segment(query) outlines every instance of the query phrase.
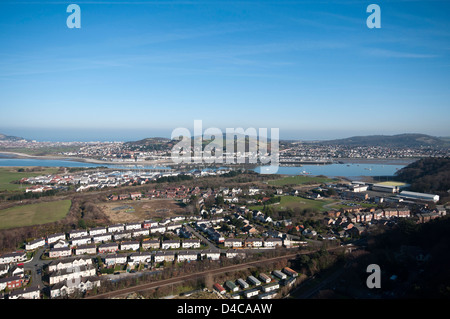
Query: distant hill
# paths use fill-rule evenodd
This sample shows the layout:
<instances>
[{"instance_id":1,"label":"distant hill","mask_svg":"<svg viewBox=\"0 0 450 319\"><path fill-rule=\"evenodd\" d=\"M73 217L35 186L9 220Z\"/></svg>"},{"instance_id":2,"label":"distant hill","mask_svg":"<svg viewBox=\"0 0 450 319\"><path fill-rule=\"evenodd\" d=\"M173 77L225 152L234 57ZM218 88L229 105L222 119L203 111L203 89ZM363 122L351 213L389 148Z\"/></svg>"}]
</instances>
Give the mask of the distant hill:
<instances>
[{"instance_id":1,"label":"distant hill","mask_svg":"<svg viewBox=\"0 0 450 319\"><path fill-rule=\"evenodd\" d=\"M16 141L27 140L23 138L22 137L10 136L4 134L0 134L0 141Z\"/></svg>"},{"instance_id":2,"label":"distant hill","mask_svg":"<svg viewBox=\"0 0 450 319\"><path fill-rule=\"evenodd\" d=\"M145 151L162 150L167 150L171 149L175 142L167 138L157 137L153 137L155 138L146 138L141 140L135 141L130 141L123 144L133 150Z\"/></svg>"},{"instance_id":3,"label":"distant hill","mask_svg":"<svg viewBox=\"0 0 450 319\"><path fill-rule=\"evenodd\" d=\"M173 140L166 138L147 138L137 141L133 141L127 142L124 144L130 148L130 149L135 150L143 151L148 150L171 150L173 146L179 142L179 140ZM243 143L247 151L250 144L255 145L255 144L259 147L267 147L270 152L270 139L264 144L260 142L254 137L245 136L237 134L239 136L239 140L229 141L229 143L234 143L235 147L240 147ZM202 143L203 148L214 140L208 139L203 138ZM201 137L192 137L191 140L193 145L194 141L199 139ZM223 145L224 152L227 148L227 144ZM227 134L223 134L224 140ZM220 138L217 142L221 144Z\"/></svg>"},{"instance_id":4,"label":"distant hill","mask_svg":"<svg viewBox=\"0 0 450 319\"><path fill-rule=\"evenodd\" d=\"M450 158L425 158L412 163L396 172L396 179L409 183L412 191L422 192L435 194L436 193L443 197L449 197L446 201L450 199Z\"/></svg>"},{"instance_id":5,"label":"distant hill","mask_svg":"<svg viewBox=\"0 0 450 319\"><path fill-rule=\"evenodd\" d=\"M450 145L449 141L438 137L431 136L424 134L399 134L397 135L379 135L361 136L357 136L341 139L332 140L316 142L316 143L330 145L364 146L376 146L399 147L410 147L433 146L437 147L448 146Z\"/></svg>"}]
</instances>

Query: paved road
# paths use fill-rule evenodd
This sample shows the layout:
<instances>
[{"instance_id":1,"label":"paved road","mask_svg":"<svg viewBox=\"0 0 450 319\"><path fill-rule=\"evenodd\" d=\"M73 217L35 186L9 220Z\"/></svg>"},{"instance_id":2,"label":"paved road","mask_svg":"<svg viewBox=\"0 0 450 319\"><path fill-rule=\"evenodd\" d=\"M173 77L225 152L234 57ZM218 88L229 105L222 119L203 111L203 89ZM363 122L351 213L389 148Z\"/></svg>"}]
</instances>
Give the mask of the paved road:
<instances>
[{"instance_id":1,"label":"paved road","mask_svg":"<svg viewBox=\"0 0 450 319\"><path fill-rule=\"evenodd\" d=\"M197 237L204 243L207 245L208 245L208 249L216 250L219 249L215 244L210 241L201 234L198 232L193 228L190 225L186 224L186 228Z\"/></svg>"},{"instance_id":2,"label":"paved road","mask_svg":"<svg viewBox=\"0 0 450 319\"><path fill-rule=\"evenodd\" d=\"M38 271L42 271L45 265L51 264L51 260L42 260L41 257L43 254L45 249L46 248L42 247L35 252L30 262L24 263L24 270L28 270L31 271L31 275L32 281L34 285L39 285L41 288L45 286L44 285L42 281L42 273L38 275Z\"/></svg>"}]
</instances>

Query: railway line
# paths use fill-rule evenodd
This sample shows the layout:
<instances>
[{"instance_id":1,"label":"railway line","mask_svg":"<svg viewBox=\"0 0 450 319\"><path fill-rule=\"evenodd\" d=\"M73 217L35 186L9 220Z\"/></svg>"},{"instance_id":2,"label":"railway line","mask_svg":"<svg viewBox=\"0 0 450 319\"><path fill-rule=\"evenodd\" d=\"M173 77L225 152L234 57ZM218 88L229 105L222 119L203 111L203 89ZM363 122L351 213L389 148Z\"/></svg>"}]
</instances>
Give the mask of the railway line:
<instances>
[{"instance_id":1,"label":"railway line","mask_svg":"<svg viewBox=\"0 0 450 319\"><path fill-rule=\"evenodd\" d=\"M223 267L216 269L199 272L158 281L121 289L109 292L87 297L84 299L106 299L110 298L123 296L129 294L156 288L163 286L170 285L194 279L197 279L209 274L213 275L222 273L255 267L256 265L268 262L272 262L283 259L296 257L298 255L306 253L307 252L297 252L291 254L255 261L245 263L241 264Z\"/></svg>"},{"instance_id":2,"label":"railway line","mask_svg":"<svg viewBox=\"0 0 450 319\"><path fill-rule=\"evenodd\" d=\"M298 251L294 253L284 255L245 263L223 267L216 269L203 271L171 278L149 283L141 284L136 286L130 287L86 297L85 299L105 299L127 295L131 293L135 293L164 286L171 285L190 280L201 278L208 274L214 275L222 273L236 271L255 267L259 264L276 261L288 258L295 258L300 255L313 253L317 251L316 249L311 251ZM338 246L326 249L330 251L343 248Z\"/></svg>"}]
</instances>

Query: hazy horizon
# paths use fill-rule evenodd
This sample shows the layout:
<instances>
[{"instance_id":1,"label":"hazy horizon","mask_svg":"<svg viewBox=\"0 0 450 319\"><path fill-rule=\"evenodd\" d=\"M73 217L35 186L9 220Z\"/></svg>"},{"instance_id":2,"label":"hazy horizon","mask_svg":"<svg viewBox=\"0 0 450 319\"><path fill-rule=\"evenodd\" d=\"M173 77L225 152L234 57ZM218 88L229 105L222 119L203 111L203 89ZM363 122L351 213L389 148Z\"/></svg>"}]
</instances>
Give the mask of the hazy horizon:
<instances>
[{"instance_id":1,"label":"hazy horizon","mask_svg":"<svg viewBox=\"0 0 450 319\"><path fill-rule=\"evenodd\" d=\"M128 131L124 134L120 134L120 132L111 130L93 131L92 130L77 132L79 131L49 130L22 130L18 129L10 130L0 130L0 134L19 137L29 140L34 140L38 142L119 142L136 141L148 138L171 138L171 131L165 131L148 131L148 134L140 131L132 132ZM407 132L387 134L386 132L377 132L366 134L360 134L348 132L348 134L337 135L331 132L322 134L310 133L306 133L302 136L295 136L283 135L280 130L280 140L316 141L325 140L330 140L348 138L358 136L387 135L410 134L423 134L443 138L448 138L450 136L438 135L434 135L421 132ZM194 130L190 129L192 135ZM270 127L269 129L269 139L270 137ZM225 129L222 130L225 134Z\"/></svg>"}]
</instances>

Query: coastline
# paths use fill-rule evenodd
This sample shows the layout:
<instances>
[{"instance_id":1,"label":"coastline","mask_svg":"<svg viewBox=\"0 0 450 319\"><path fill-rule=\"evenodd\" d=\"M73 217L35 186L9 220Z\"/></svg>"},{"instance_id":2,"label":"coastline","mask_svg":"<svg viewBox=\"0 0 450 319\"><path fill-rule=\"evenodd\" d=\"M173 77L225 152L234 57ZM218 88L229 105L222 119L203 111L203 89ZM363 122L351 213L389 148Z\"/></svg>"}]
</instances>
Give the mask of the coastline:
<instances>
[{"instance_id":1,"label":"coastline","mask_svg":"<svg viewBox=\"0 0 450 319\"><path fill-rule=\"evenodd\" d=\"M105 161L89 158L71 157L67 157L55 155L31 155L23 153L0 151L0 155L4 154L9 156L11 158L23 158L45 160L63 160L81 162L98 164L117 165L148 165L166 163L170 163L170 161L164 160L143 161L137 162L113 162ZM341 158L335 161L331 164L371 164L394 165L407 165L419 159L420 158L413 158L409 159L403 158L392 158L388 159L378 158L369 159L361 158ZM314 164L301 164L304 165L316 165Z\"/></svg>"},{"instance_id":2,"label":"coastline","mask_svg":"<svg viewBox=\"0 0 450 319\"><path fill-rule=\"evenodd\" d=\"M412 159L401 158L393 159L395 158L387 159L381 159L383 158L377 159L364 159L349 158L345 159L340 159L334 163L351 164L371 164L392 165L408 165L420 159L418 158L410 158Z\"/></svg>"},{"instance_id":3,"label":"coastline","mask_svg":"<svg viewBox=\"0 0 450 319\"><path fill-rule=\"evenodd\" d=\"M166 160L138 161L140 162L119 162L105 161L89 158L69 157L54 155L31 155L23 153L0 151L0 155L4 154L9 158L26 159L49 160L58 160L78 162L86 163L110 165L142 165L149 166L174 164L170 161ZM342 158L338 160L335 160L332 164L370 164L393 165L407 165L419 159L418 158L408 159L403 158L379 159L368 159L360 158L362 159L350 158ZM313 164L304 164L304 166L311 165L315 165ZM324 164L327 165L332 165L330 164Z\"/></svg>"},{"instance_id":4,"label":"coastline","mask_svg":"<svg viewBox=\"0 0 450 319\"><path fill-rule=\"evenodd\" d=\"M143 165L152 166L166 164L170 164L170 161L155 160L153 161L128 162L110 162L89 158L71 157L67 157L55 155L47 155L43 156L35 155L31 155L23 153L11 152L0 151L0 155L4 154L9 156L6 158L26 159L49 160L56 160L78 162L95 164L114 165L119 165L117 166L126 165Z\"/></svg>"}]
</instances>

